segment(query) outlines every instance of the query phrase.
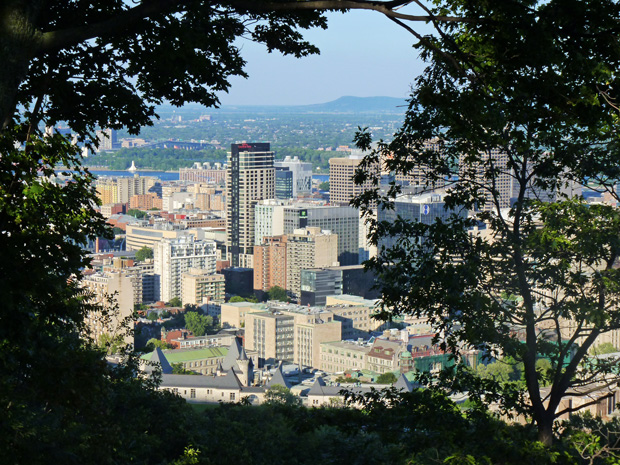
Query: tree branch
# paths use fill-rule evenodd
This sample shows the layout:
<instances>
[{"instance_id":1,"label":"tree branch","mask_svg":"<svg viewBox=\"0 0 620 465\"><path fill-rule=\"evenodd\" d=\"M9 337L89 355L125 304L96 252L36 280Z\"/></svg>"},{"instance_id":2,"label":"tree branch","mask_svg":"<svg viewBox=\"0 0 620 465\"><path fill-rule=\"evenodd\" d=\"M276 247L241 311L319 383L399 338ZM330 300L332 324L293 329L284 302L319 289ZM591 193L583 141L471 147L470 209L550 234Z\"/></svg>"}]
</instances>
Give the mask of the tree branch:
<instances>
[{"instance_id":1,"label":"tree branch","mask_svg":"<svg viewBox=\"0 0 620 465\"><path fill-rule=\"evenodd\" d=\"M186 0L151 0L119 13L102 21L73 28L42 33L39 41L38 54L48 53L79 44L87 40L102 37L110 37L132 28L145 19L161 13L182 13L188 6ZM379 12L391 18L417 22L468 22L473 21L466 18L451 16L409 15L398 12L394 9L410 4L413 0L400 0L384 2L361 0L316 0L278 3L236 0L224 3L241 12L256 13L317 10L323 11L344 10L370 10Z\"/></svg>"}]
</instances>

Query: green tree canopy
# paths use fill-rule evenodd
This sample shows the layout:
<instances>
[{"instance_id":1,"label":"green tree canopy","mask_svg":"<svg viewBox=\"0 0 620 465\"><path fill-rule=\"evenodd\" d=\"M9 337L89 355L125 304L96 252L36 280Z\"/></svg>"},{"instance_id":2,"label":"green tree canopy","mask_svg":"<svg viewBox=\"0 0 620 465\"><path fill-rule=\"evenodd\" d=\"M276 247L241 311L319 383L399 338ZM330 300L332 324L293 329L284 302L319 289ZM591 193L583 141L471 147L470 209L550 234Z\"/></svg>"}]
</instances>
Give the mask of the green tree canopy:
<instances>
[{"instance_id":1,"label":"green tree canopy","mask_svg":"<svg viewBox=\"0 0 620 465\"><path fill-rule=\"evenodd\" d=\"M248 296L244 297L240 296L234 296L229 299L229 302L233 303L244 302L250 302L257 303L258 299L254 296Z\"/></svg>"},{"instance_id":2,"label":"green tree canopy","mask_svg":"<svg viewBox=\"0 0 620 465\"><path fill-rule=\"evenodd\" d=\"M144 211L137 209L129 209L127 213L128 215L133 216L138 219L142 219L146 217L148 214Z\"/></svg>"},{"instance_id":3,"label":"green tree canopy","mask_svg":"<svg viewBox=\"0 0 620 465\"><path fill-rule=\"evenodd\" d=\"M382 374L377 377L376 382L376 383L381 384L393 384L398 380L395 374L391 372L387 372Z\"/></svg>"},{"instance_id":4,"label":"green tree canopy","mask_svg":"<svg viewBox=\"0 0 620 465\"><path fill-rule=\"evenodd\" d=\"M182 302L180 298L178 297L174 297L168 302L168 306L173 307L180 307L182 306Z\"/></svg>"},{"instance_id":5,"label":"green tree canopy","mask_svg":"<svg viewBox=\"0 0 620 465\"><path fill-rule=\"evenodd\" d=\"M145 345L145 350L150 352L158 348L163 349L161 350L167 349L171 349L172 347L173 346L159 339L155 338L152 338L147 341L146 347Z\"/></svg>"},{"instance_id":6,"label":"green tree canopy","mask_svg":"<svg viewBox=\"0 0 620 465\"><path fill-rule=\"evenodd\" d=\"M287 291L279 286L272 286L268 291L268 300L288 302L288 298Z\"/></svg>"},{"instance_id":7,"label":"green tree canopy","mask_svg":"<svg viewBox=\"0 0 620 465\"><path fill-rule=\"evenodd\" d=\"M389 144L380 140L373 154L368 156L356 174L358 182L371 181L377 187L358 197L355 203L365 209L373 241L380 253L368 263L382 276L384 318L406 313L427 317L438 333L437 343L454 354L474 348L495 355L509 356L523 365L526 396L503 391L494 383L474 383L466 390L479 399L496 400L531 417L539 429L539 440L551 444L554 418L572 409L558 409L563 397L593 380L602 380L612 367L590 361L588 352L600 334L620 328L620 273L614 266L620 252L620 214L612 205L590 205L573 192L579 186L587 186L619 199L617 187L619 179L618 100L620 54L616 34L620 11L619 2L520 1L483 3L444 0L431 10L435 15L468 18L461 21L434 21L435 35L423 36L413 31L428 68L414 83L404 124ZM378 167L410 180L419 192L433 192L439 209L445 206L443 217L413 221L392 212L405 188L396 182L382 192L375 174ZM550 389L544 392L536 361L542 357L550 360ZM371 135L365 130L357 137L359 148L370 149Z\"/></svg>"},{"instance_id":8,"label":"green tree canopy","mask_svg":"<svg viewBox=\"0 0 620 465\"><path fill-rule=\"evenodd\" d=\"M145 246L140 249L136 251L135 258L137 261L143 261L147 259L152 259L154 255L153 250L154 249Z\"/></svg>"},{"instance_id":9,"label":"green tree canopy","mask_svg":"<svg viewBox=\"0 0 620 465\"><path fill-rule=\"evenodd\" d=\"M301 398L293 393L287 388L279 384L275 384L266 391L265 396L265 403L270 405L302 406Z\"/></svg>"},{"instance_id":10,"label":"green tree canopy","mask_svg":"<svg viewBox=\"0 0 620 465\"><path fill-rule=\"evenodd\" d=\"M208 329L213 326L213 318L207 315L203 315L197 312L193 311L189 311L185 313L185 327L190 331L196 336L202 336L206 334Z\"/></svg>"}]
</instances>

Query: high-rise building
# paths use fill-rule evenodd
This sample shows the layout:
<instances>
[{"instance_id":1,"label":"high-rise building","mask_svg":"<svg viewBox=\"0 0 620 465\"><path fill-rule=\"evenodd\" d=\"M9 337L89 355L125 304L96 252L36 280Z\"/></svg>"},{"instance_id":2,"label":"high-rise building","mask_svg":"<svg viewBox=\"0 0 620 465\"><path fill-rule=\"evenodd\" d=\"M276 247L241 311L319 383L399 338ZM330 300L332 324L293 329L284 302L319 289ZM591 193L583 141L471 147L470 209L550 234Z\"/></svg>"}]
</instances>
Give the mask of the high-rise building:
<instances>
[{"instance_id":1,"label":"high-rise building","mask_svg":"<svg viewBox=\"0 0 620 465\"><path fill-rule=\"evenodd\" d=\"M265 360L271 358L279 360L293 361L294 357L294 317L290 315L285 315L279 312L267 312L250 313L246 315L245 322L245 343L247 348L257 352L259 357Z\"/></svg>"},{"instance_id":2,"label":"high-rise building","mask_svg":"<svg viewBox=\"0 0 620 465\"><path fill-rule=\"evenodd\" d=\"M307 228L295 230L293 234L288 234L286 242L286 288L291 296L296 299L300 299L301 295L301 270L306 269L327 266L337 265L337 243L337 235L333 234L329 231L323 231L318 228L307 227Z\"/></svg>"},{"instance_id":3,"label":"high-rise building","mask_svg":"<svg viewBox=\"0 0 620 465\"><path fill-rule=\"evenodd\" d=\"M259 200L275 198L275 181L274 154L270 149L270 143L244 143L242 144L232 144L228 159L227 177L226 181L228 205L227 226L227 258L234 267L252 267L253 263L255 205Z\"/></svg>"},{"instance_id":4,"label":"high-rise building","mask_svg":"<svg viewBox=\"0 0 620 465\"><path fill-rule=\"evenodd\" d=\"M132 177L105 178L98 179L95 184L97 192L102 204L115 203L129 203L130 199L135 195L142 195L148 193L150 189L157 183L157 178L151 177L144 177L136 174Z\"/></svg>"},{"instance_id":5,"label":"high-rise building","mask_svg":"<svg viewBox=\"0 0 620 465\"><path fill-rule=\"evenodd\" d=\"M427 175L431 169L430 167L417 164L412 166L407 173L395 173L394 177L396 183L406 188L408 193L416 193L420 190L427 188ZM439 141L436 139L433 140L425 141L423 145L423 151L439 152L441 149ZM445 186L445 180L435 182L431 187L437 189Z\"/></svg>"},{"instance_id":6,"label":"high-rise building","mask_svg":"<svg viewBox=\"0 0 620 465\"><path fill-rule=\"evenodd\" d=\"M359 254L359 214L357 209L349 206L338 206L307 202L295 202L275 200L260 201L256 206L255 227L255 245L261 244L263 237L267 237L293 233L295 229L307 227L315 227L330 231L338 236L338 262L342 265L357 265Z\"/></svg>"},{"instance_id":7,"label":"high-rise building","mask_svg":"<svg viewBox=\"0 0 620 465\"><path fill-rule=\"evenodd\" d=\"M133 343L133 338L128 333L125 320L133 315L136 289L138 282L136 277L122 270L116 270L87 275L82 278L81 284L89 294L90 302L100 305L103 310L109 312L109 314L94 312L89 313L86 317L86 324L89 328L90 334L96 341L100 341L103 335L114 337L121 336L126 343Z\"/></svg>"},{"instance_id":8,"label":"high-rise building","mask_svg":"<svg viewBox=\"0 0 620 465\"><path fill-rule=\"evenodd\" d=\"M181 298L182 288L182 276L192 268L204 269L210 274L215 274L216 268L216 245L214 241L207 241L197 240L192 236L187 236L176 239L164 239L155 245L154 252L154 273L158 279L156 285L159 289L159 299L167 302L176 297Z\"/></svg>"},{"instance_id":9,"label":"high-rise building","mask_svg":"<svg viewBox=\"0 0 620 465\"><path fill-rule=\"evenodd\" d=\"M275 198L280 199L290 199L294 197L293 193L294 191L293 173L287 168L283 168L275 167Z\"/></svg>"},{"instance_id":10,"label":"high-rise building","mask_svg":"<svg viewBox=\"0 0 620 465\"><path fill-rule=\"evenodd\" d=\"M398 196L394 202L394 208L389 210L383 209L378 209L378 221L394 222L397 217L413 222L418 222L429 225L434 223L438 219L445 221L453 214L457 214L463 217L467 217L467 210L463 209L458 210L452 209L446 209L442 194L438 193L428 193L417 195L404 195ZM387 248L395 246L400 237L393 236L383 236L380 241L379 247L385 247Z\"/></svg>"},{"instance_id":11,"label":"high-rise building","mask_svg":"<svg viewBox=\"0 0 620 465\"><path fill-rule=\"evenodd\" d=\"M322 231L318 228L309 228L298 229L292 234L263 238L263 244L254 248L254 290L266 292L272 287L277 286L286 289L293 298L299 299L301 295L301 270L308 268L337 265L337 236L329 231Z\"/></svg>"},{"instance_id":12,"label":"high-rise building","mask_svg":"<svg viewBox=\"0 0 620 465\"><path fill-rule=\"evenodd\" d=\"M360 154L358 156L346 158L332 158L329 160L330 170L330 177L329 182L330 184L329 197L332 204L348 205L352 199L359 195L366 190L372 188L372 184L370 180L366 180L361 186L354 183L354 176L356 171L363 158ZM375 175L379 175L379 170L377 166Z\"/></svg>"},{"instance_id":13,"label":"high-rise building","mask_svg":"<svg viewBox=\"0 0 620 465\"><path fill-rule=\"evenodd\" d=\"M286 236L281 235L263 238L263 244L254 247L254 290L267 291L272 287L277 286L287 290L286 272L287 268L286 263Z\"/></svg>"},{"instance_id":14,"label":"high-rise building","mask_svg":"<svg viewBox=\"0 0 620 465\"><path fill-rule=\"evenodd\" d=\"M293 188L292 197L295 198L300 195L310 194L312 187L312 164L307 162L300 161L297 156L291 159L288 155L284 160L274 162L275 168L287 168L292 174L292 186Z\"/></svg>"}]
</instances>

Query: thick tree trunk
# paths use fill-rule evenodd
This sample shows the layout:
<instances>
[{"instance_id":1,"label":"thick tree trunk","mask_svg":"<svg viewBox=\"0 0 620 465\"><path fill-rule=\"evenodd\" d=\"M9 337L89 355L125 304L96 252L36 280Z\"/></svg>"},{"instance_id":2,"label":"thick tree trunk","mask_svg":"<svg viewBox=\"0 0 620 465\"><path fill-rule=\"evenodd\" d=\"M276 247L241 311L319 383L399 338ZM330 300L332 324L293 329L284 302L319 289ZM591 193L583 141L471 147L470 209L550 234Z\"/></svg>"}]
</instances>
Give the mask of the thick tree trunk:
<instances>
[{"instance_id":1,"label":"thick tree trunk","mask_svg":"<svg viewBox=\"0 0 620 465\"><path fill-rule=\"evenodd\" d=\"M554 415L548 413L537 421L538 433L538 440L546 446L551 446L554 440L553 431Z\"/></svg>"},{"instance_id":2,"label":"thick tree trunk","mask_svg":"<svg viewBox=\"0 0 620 465\"><path fill-rule=\"evenodd\" d=\"M27 76L29 64L38 47L39 33L36 28L35 23L44 3L42 0L4 0L5 4L0 7L0 55L2 62L0 69L0 129L6 128L12 120L17 104L17 92L20 85Z\"/></svg>"}]
</instances>

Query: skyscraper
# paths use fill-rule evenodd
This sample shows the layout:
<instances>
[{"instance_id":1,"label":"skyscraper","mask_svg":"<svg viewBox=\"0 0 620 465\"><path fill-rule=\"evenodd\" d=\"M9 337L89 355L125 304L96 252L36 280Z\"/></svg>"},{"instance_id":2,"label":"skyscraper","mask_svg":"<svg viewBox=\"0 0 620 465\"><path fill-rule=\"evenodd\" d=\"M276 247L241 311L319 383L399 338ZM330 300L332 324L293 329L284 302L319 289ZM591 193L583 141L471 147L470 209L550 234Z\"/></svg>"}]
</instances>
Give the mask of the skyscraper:
<instances>
[{"instance_id":1,"label":"skyscraper","mask_svg":"<svg viewBox=\"0 0 620 465\"><path fill-rule=\"evenodd\" d=\"M234 267L252 267L253 263L254 229L254 207L259 200L266 199L273 199L275 195L275 180L274 153L270 151L270 143L244 143L242 144L232 144L228 159L227 177L226 177L228 205L227 226L227 258Z\"/></svg>"}]
</instances>

